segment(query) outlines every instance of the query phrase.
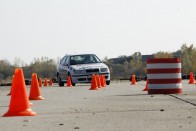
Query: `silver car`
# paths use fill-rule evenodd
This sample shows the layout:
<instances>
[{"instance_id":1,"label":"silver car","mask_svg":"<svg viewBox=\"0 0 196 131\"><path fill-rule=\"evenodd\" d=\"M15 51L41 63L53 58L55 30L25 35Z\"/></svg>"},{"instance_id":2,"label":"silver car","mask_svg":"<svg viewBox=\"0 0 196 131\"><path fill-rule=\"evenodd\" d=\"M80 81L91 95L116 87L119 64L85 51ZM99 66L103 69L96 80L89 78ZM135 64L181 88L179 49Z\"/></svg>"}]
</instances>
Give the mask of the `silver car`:
<instances>
[{"instance_id":1,"label":"silver car","mask_svg":"<svg viewBox=\"0 0 196 131\"><path fill-rule=\"evenodd\" d=\"M90 83L92 79L92 74L102 74L104 75L106 80L106 84L109 85L110 83L110 72L108 66L103 63L95 54L81 54L79 55L67 55L62 58L60 62L57 66L57 74L58 82L59 86L64 86L64 82L65 84L69 75L71 78L72 85L75 86L76 83Z\"/></svg>"}]
</instances>

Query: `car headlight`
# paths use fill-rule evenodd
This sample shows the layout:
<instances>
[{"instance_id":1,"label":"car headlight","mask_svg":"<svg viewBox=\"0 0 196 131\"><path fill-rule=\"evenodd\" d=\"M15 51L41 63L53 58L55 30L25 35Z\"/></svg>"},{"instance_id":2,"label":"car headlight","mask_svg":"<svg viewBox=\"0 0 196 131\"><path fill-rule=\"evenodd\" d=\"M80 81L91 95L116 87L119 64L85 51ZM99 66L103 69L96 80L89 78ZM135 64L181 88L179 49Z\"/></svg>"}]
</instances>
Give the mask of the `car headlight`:
<instances>
[{"instance_id":1,"label":"car headlight","mask_svg":"<svg viewBox=\"0 0 196 131\"><path fill-rule=\"evenodd\" d=\"M101 72L108 72L108 68L101 68Z\"/></svg>"},{"instance_id":2,"label":"car headlight","mask_svg":"<svg viewBox=\"0 0 196 131\"><path fill-rule=\"evenodd\" d=\"M85 70L74 70L74 73L77 74L85 74Z\"/></svg>"}]
</instances>

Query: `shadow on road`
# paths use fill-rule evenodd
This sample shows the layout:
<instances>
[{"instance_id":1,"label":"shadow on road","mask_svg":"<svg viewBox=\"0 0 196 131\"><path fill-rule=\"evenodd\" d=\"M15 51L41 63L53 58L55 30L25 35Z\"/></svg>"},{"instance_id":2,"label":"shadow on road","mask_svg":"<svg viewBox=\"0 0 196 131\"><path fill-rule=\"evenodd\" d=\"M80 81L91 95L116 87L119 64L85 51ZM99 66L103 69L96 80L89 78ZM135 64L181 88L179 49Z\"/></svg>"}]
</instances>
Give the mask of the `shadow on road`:
<instances>
[{"instance_id":1,"label":"shadow on road","mask_svg":"<svg viewBox=\"0 0 196 131\"><path fill-rule=\"evenodd\" d=\"M145 96L150 94L130 94L132 95L128 94L130 95L113 95L116 96Z\"/></svg>"}]
</instances>

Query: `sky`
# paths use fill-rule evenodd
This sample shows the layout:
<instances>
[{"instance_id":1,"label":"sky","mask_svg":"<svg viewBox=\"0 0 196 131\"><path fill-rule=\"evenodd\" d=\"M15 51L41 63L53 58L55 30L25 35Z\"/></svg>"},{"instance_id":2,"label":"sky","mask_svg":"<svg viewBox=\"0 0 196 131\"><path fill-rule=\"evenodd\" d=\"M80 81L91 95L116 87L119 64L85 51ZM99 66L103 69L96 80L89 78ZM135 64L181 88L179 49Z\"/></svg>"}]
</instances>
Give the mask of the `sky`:
<instances>
[{"instance_id":1,"label":"sky","mask_svg":"<svg viewBox=\"0 0 196 131\"><path fill-rule=\"evenodd\" d=\"M33 61L34 58L48 57L54 59L58 57L62 57L66 54L95 53L100 59L104 59L107 55L108 58L114 58L123 55L131 55L135 52L141 52L143 55L148 54L152 54L161 51L171 52L179 50L183 44L192 45L196 46L196 0L0 0L0 60L5 59L12 62L17 58L19 58L28 64Z\"/></svg>"}]
</instances>

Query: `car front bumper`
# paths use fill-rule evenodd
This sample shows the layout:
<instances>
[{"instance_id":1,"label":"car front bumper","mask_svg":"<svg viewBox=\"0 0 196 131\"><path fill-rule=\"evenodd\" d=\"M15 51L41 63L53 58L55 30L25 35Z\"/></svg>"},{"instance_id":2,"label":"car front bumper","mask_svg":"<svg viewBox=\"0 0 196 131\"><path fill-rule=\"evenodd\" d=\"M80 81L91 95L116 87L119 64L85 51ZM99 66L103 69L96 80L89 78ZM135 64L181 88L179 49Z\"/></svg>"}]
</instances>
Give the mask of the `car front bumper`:
<instances>
[{"instance_id":1,"label":"car front bumper","mask_svg":"<svg viewBox=\"0 0 196 131\"><path fill-rule=\"evenodd\" d=\"M90 83L92 79L92 74L87 74L89 75L71 75L72 79L72 82L75 83ZM110 74L108 73L101 73L97 75L104 75L106 80L106 81L110 81Z\"/></svg>"}]
</instances>

